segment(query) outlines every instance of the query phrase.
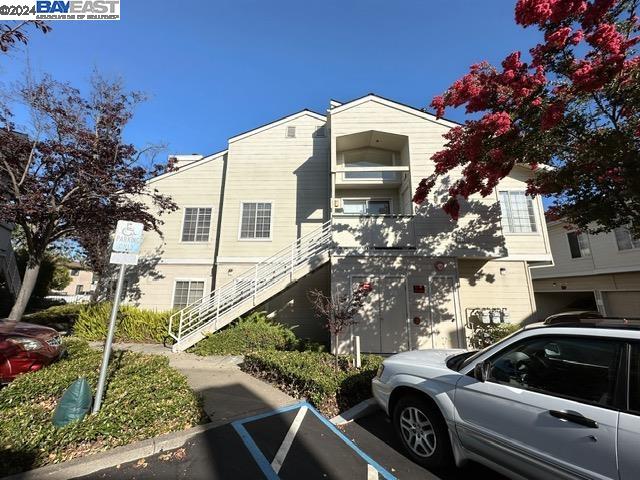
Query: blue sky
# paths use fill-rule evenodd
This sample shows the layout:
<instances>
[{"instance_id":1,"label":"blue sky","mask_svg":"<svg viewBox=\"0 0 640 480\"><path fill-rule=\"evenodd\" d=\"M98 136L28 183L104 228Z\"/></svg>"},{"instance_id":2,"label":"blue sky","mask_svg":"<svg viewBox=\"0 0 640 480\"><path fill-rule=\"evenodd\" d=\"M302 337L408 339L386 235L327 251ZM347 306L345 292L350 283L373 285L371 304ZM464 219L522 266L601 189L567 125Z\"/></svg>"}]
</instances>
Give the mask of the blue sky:
<instances>
[{"instance_id":1,"label":"blue sky","mask_svg":"<svg viewBox=\"0 0 640 480\"><path fill-rule=\"evenodd\" d=\"M139 145L160 141L168 146L166 153L209 153L226 148L226 138L306 107L324 113L330 99L347 100L372 92L421 108L466 71L469 65L484 59L497 63L513 50L528 50L538 39L538 31L517 27L513 19L514 0L350 0L313 2L288 0L136 1L122 0L120 22L52 22L53 31L44 36L32 31L29 47L0 58L0 81L6 84L20 78L27 57L34 73L46 73L83 87L94 68L108 75L121 75L129 88L146 92L151 98L141 107L126 133L129 140ZM464 112L448 112L449 119L464 120Z\"/></svg>"}]
</instances>

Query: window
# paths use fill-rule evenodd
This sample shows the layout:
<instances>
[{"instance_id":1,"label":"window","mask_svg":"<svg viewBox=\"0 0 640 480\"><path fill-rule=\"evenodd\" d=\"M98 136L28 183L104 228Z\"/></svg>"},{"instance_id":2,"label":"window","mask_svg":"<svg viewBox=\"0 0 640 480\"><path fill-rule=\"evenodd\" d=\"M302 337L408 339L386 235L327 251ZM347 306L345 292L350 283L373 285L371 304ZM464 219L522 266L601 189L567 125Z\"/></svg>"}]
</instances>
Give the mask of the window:
<instances>
[{"instance_id":1,"label":"window","mask_svg":"<svg viewBox=\"0 0 640 480\"><path fill-rule=\"evenodd\" d=\"M605 339L544 336L525 340L507 348L490 360L491 365L488 380L493 382L527 390L587 403L605 406L612 406L617 389L616 381L622 355L623 343L618 341Z\"/></svg>"},{"instance_id":2,"label":"window","mask_svg":"<svg viewBox=\"0 0 640 480\"><path fill-rule=\"evenodd\" d=\"M640 239L634 238L633 237L628 229L624 227L619 227L614 230L614 232L618 248L619 251L640 248Z\"/></svg>"},{"instance_id":3,"label":"window","mask_svg":"<svg viewBox=\"0 0 640 480\"><path fill-rule=\"evenodd\" d=\"M181 309L194 302L203 296L204 292L204 281L176 281L175 286L173 306L176 309Z\"/></svg>"},{"instance_id":4,"label":"window","mask_svg":"<svg viewBox=\"0 0 640 480\"><path fill-rule=\"evenodd\" d=\"M535 217L535 211L531 197L526 196L525 192L519 191L501 191L499 194L503 226L507 233L533 233L537 232L537 227Z\"/></svg>"},{"instance_id":5,"label":"window","mask_svg":"<svg viewBox=\"0 0 640 480\"><path fill-rule=\"evenodd\" d=\"M260 202L254 203L242 203L241 221L240 230L240 239L270 239L271 216L272 208L272 203Z\"/></svg>"},{"instance_id":6,"label":"window","mask_svg":"<svg viewBox=\"0 0 640 480\"><path fill-rule=\"evenodd\" d=\"M212 209L210 208L187 208L186 207L182 232L182 242L205 242L209 240L209 234L211 221Z\"/></svg>"},{"instance_id":7,"label":"window","mask_svg":"<svg viewBox=\"0 0 640 480\"><path fill-rule=\"evenodd\" d=\"M324 126L319 126L315 131L313 136L319 138L325 138L326 136L326 127Z\"/></svg>"},{"instance_id":8,"label":"window","mask_svg":"<svg viewBox=\"0 0 640 480\"><path fill-rule=\"evenodd\" d=\"M578 258L587 257L591 255L588 239L588 237L586 234L579 232L568 232L567 237L568 241L572 258Z\"/></svg>"},{"instance_id":9,"label":"window","mask_svg":"<svg viewBox=\"0 0 640 480\"><path fill-rule=\"evenodd\" d=\"M367 214L372 215L383 215L391 213L390 202L389 200L378 200L356 199L345 199L343 202L343 213L353 215L363 215Z\"/></svg>"},{"instance_id":10,"label":"window","mask_svg":"<svg viewBox=\"0 0 640 480\"><path fill-rule=\"evenodd\" d=\"M78 270L80 269L71 269L70 271L70 275L73 276L78 276L80 271Z\"/></svg>"},{"instance_id":11,"label":"window","mask_svg":"<svg viewBox=\"0 0 640 480\"><path fill-rule=\"evenodd\" d=\"M394 166L395 162L395 152L380 149L369 148L364 149L350 150L342 153L342 156L345 168L372 167L387 167ZM373 171L361 172L355 171L353 172L344 172L344 179L355 180L383 180L396 181L399 179L398 172L390 171Z\"/></svg>"},{"instance_id":12,"label":"window","mask_svg":"<svg viewBox=\"0 0 640 480\"><path fill-rule=\"evenodd\" d=\"M77 285L76 286L75 292L78 296L79 295L84 293L83 289L83 285L81 284Z\"/></svg>"},{"instance_id":13,"label":"window","mask_svg":"<svg viewBox=\"0 0 640 480\"><path fill-rule=\"evenodd\" d=\"M286 129L286 138L295 138L296 136L296 127L294 126L287 126Z\"/></svg>"}]
</instances>

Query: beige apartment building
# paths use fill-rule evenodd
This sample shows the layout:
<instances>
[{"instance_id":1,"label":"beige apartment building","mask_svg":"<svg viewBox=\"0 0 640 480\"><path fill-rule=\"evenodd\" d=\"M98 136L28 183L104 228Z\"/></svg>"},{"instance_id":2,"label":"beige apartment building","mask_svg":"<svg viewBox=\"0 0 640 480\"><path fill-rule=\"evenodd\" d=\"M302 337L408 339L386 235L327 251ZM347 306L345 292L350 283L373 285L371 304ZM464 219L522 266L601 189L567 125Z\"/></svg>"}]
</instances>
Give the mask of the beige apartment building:
<instances>
[{"instance_id":1,"label":"beige apartment building","mask_svg":"<svg viewBox=\"0 0 640 480\"><path fill-rule=\"evenodd\" d=\"M172 318L171 335L177 340L173 350L182 350L256 307L279 321L294 326L299 336L327 341L328 333L313 311L307 295L312 288L346 296L358 283L369 282L374 286L356 325L340 339L341 351L349 351L357 334L363 351L388 353L417 348L464 347L473 321L518 322L533 319L536 309L529 266L550 264L552 259L541 200L525 197L526 181L533 173L527 165L516 166L490 197L473 196L462 207L459 222L452 221L440 208L441 200L456 175L446 178L423 206L418 207L410 201L419 181L435 169L430 157L445 144L442 135L456 124L394 101L371 94L346 103L332 101L325 115L304 110L228 139L228 149L208 156L188 155L176 156L179 170L152 179L148 186L170 195L180 208L164 217L163 236L146 234L138 275L128 280L139 292L135 302L146 308L177 310Z\"/></svg>"},{"instance_id":2,"label":"beige apartment building","mask_svg":"<svg viewBox=\"0 0 640 480\"><path fill-rule=\"evenodd\" d=\"M551 314L572 310L597 310L604 315L626 317L640 317L640 240L633 238L626 228L618 228L612 232L594 235L578 231L562 221L553 221L548 223L549 239L553 256L554 265L531 269L539 318L541 319Z\"/></svg>"}]
</instances>

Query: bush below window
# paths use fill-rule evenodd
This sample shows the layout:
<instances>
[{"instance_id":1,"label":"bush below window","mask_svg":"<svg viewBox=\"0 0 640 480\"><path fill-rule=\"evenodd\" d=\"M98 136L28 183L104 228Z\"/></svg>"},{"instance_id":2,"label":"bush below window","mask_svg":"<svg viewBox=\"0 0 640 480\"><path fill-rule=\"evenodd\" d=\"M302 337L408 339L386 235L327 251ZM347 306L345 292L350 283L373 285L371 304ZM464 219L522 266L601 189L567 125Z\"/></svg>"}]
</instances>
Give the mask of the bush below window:
<instances>
[{"instance_id":1,"label":"bush below window","mask_svg":"<svg viewBox=\"0 0 640 480\"><path fill-rule=\"evenodd\" d=\"M470 348L481 349L496 343L496 342L522 328L520 324L502 323L497 324L479 324L475 325L469 338L469 344Z\"/></svg>"},{"instance_id":2,"label":"bush below window","mask_svg":"<svg viewBox=\"0 0 640 480\"><path fill-rule=\"evenodd\" d=\"M200 402L182 374L169 367L167 357L144 355L122 351L114 351L108 374L109 383L101 410L95 415L90 415L81 421L59 428L54 427L51 420L55 407L65 389L79 377L86 377L95 393L102 353L91 348L82 340L66 340L69 356L39 371L22 375L0 391L0 472L5 475L94 453L118 446L191 427L204 420Z\"/></svg>"}]
</instances>

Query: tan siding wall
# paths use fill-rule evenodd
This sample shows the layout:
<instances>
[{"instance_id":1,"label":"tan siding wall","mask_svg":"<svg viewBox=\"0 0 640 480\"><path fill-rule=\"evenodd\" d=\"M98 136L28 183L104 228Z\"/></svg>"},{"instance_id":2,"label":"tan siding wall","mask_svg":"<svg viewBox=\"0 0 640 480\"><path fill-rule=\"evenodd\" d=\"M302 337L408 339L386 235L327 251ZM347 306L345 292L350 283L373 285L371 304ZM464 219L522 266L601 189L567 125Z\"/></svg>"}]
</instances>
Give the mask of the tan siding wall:
<instances>
[{"instance_id":1,"label":"tan siding wall","mask_svg":"<svg viewBox=\"0 0 640 480\"><path fill-rule=\"evenodd\" d=\"M214 262L215 242L225 155L194 165L149 183L149 189L157 189L161 194L169 195L178 206L178 211L163 214L160 218L165 222L161 227L163 238L154 232L145 232L144 239L141 249L140 262L133 275L132 280L140 277L140 290L143 296L137 301L142 307L160 310L171 308L171 304L175 279L181 275L187 277L195 273L198 278L207 278L205 293L211 288L211 272ZM211 227L208 242L182 242L181 237L185 207L212 207Z\"/></svg>"},{"instance_id":2,"label":"tan siding wall","mask_svg":"<svg viewBox=\"0 0 640 480\"><path fill-rule=\"evenodd\" d=\"M205 292L209 292L211 288L211 265L158 265L154 271L154 275L148 275L138 278L131 274L127 278L130 282L131 287L127 292L127 302L147 309L162 311L171 309L176 280L192 280L205 282Z\"/></svg>"},{"instance_id":3,"label":"tan siding wall","mask_svg":"<svg viewBox=\"0 0 640 480\"><path fill-rule=\"evenodd\" d=\"M83 270L79 270L77 275L71 277L71 282L62 291L63 294L68 295L75 295L77 286L82 285L84 294L93 290L92 279L93 281L93 274L91 271Z\"/></svg>"},{"instance_id":4,"label":"tan siding wall","mask_svg":"<svg viewBox=\"0 0 640 480\"><path fill-rule=\"evenodd\" d=\"M564 224L554 224L549 227L549 238L555 266L532 269L532 278L561 277L571 275L585 275L605 273L612 273L619 269L624 270L640 270L640 249L619 251L617 245L614 232L595 235L588 234L588 239L591 251L591 256L573 259L571 255L567 235L571 230L566 228Z\"/></svg>"},{"instance_id":5,"label":"tan siding wall","mask_svg":"<svg viewBox=\"0 0 640 480\"><path fill-rule=\"evenodd\" d=\"M460 292L460 300L465 322L467 321L469 309L480 308L507 308L510 316L510 323L517 323L530 321L535 313L533 295L533 289L528 275L526 262L491 261L487 262L472 260L459 260ZM505 276L500 273L501 267L506 269Z\"/></svg>"},{"instance_id":6,"label":"tan siding wall","mask_svg":"<svg viewBox=\"0 0 640 480\"><path fill-rule=\"evenodd\" d=\"M440 256L464 256L471 257L504 256L508 247L510 255L538 255L548 253L544 228L539 234L526 237L503 237L500 225L500 211L496 194L485 198L476 195L462 205L461 216L456 225L440 208L441 200L451 184L460 177L460 171L454 171L436 190L427 202L417 210L416 233L419 238L419 247L429 255ZM375 130L408 136L411 173L410 191L414 191L420 180L435 171L431 156L442 148L445 142L442 136L449 128L433 121L387 106L375 101L370 101L331 115L331 128L332 146L336 144L336 137L364 131ZM510 188L525 189L522 172L514 170L513 174L502 183ZM536 204L538 219L542 218L542 204L538 200ZM336 159L334 151L332 161L335 166Z\"/></svg>"},{"instance_id":7,"label":"tan siding wall","mask_svg":"<svg viewBox=\"0 0 640 480\"><path fill-rule=\"evenodd\" d=\"M219 256L232 256L267 257L287 246L302 234L320 226L327 217L327 209L329 204L328 183L328 138L315 138L312 133L325 122L305 115L230 144L222 223L224 227L221 233ZM242 201L272 201L272 239L268 241L239 241L240 206ZM285 138L286 126L296 126L296 138Z\"/></svg>"}]
</instances>

